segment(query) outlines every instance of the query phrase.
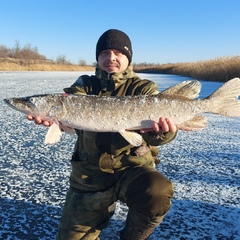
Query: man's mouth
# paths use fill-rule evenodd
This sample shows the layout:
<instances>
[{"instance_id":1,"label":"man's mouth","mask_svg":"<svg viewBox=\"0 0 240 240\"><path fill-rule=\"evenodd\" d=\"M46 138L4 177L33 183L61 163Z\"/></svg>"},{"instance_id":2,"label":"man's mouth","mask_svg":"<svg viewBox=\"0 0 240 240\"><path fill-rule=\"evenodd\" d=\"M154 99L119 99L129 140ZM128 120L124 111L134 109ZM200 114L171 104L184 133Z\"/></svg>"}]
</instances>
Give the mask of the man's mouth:
<instances>
[{"instance_id":1,"label":"man's mouth","mask_svg":"<svg viewBox=\"0 0 240 240\"><path fill-rule=\"evenodd\" d=\"M106 65L104 66L110 68L115 67L119 67L116 65Z\"/></svg>"}]
</instances>

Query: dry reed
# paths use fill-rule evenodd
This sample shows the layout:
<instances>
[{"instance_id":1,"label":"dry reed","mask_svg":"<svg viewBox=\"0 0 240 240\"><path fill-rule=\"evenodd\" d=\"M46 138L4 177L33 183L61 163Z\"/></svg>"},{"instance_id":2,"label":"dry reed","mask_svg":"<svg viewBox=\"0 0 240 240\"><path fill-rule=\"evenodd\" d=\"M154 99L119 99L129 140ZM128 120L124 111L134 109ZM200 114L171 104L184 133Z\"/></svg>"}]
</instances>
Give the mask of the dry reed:
<instances>
[{"instance_id":1,"label":"dry reed","mask_svg":"<svg viewBox=\"0 0 240 240\"><path fill-rule=\"evenodd\" d=\"M224 82L235 77L240 77L240 56L235 56L231 57L224 57L218 58L211 60L194 62L178 63L172 64L152 65L148 64L144 65L142 64L134 65L134 70L137 72L160 73L165 74L171 74L185 76L200 80L204 80ZM44 63L22 64L18 62L0 62L0 71L94 71L94 66L81 66L72 64L68 64Z\"/></svg>"},{"instance_id":2,"label":"dry reed","mask_svg":"<svg viewBox=\"0 0 240 240\"><path fill-rule=\"evenodd\" d=\"M82 66L70 64L56 64L38 63L34 64L22 65L16 63L4 62L0 62L0 71L94 71L94 67L90 66Z\"/></svg>"},{"instance_id":3,"label":"dry reed","mask_svg":"<svg viewBox=\"0 0 240 240\"><path fill-rule=\"evenodd\" d=\"M171 74L185 76L194 78L200 80L206 80L224 82L235 77L240 77L240 56L236 56L232 57L224 57L218 58L211 60L194 62L184 63L168 64L148 66L135 66L134 68L136 72L145 72L158 73Z\"/></svg>"}]
</instances>

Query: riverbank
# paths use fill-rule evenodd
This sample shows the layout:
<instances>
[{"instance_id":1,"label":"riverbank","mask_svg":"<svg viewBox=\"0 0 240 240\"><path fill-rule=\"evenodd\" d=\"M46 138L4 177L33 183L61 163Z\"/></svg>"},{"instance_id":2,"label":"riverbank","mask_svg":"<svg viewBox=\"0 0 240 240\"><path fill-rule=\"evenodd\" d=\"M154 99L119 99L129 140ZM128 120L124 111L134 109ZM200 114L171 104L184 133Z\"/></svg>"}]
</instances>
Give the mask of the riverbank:
<instances>
[{"instance_id":1,"label":"riverbank","mask_svg":"<svg viewBox=\"0 0 240 240\"><path fill-rule=\"evenodd\" d=\"M235 77L240 77L240 56L235 56L231 57L223 57L211 60L194 62L177 63L173 64L169 63L160 65L138 65L134 67L135 72L148 73L171 74L175 75L179 75L193 78L199 80L215 81L220 82L225 82Z\"/></svg>"},{"instance_id":2,"label":"riverbank","mask_svg":"<svg viewBox=\"0 0 240 240\"><path fill-rule=\"evenodd\" d=\"M194 78L193 79L210 81L225 82L235 77L240 77L240 56L234 56L232 57L223 57L211 60L194 62L174 63L160 64L134 64L134 71L138 73L153 73L164 74L177 75ZM46 61L40 63L22 64L18 61L14 62L6 62L2 61L4 62L0 62L0 71L94 71L95 67L89 65L83 66L71 64L62 64L54 63Z\"/></svg>"},{"instance_id":3,"label":"riverbank","mask_svg":"<svg viewBox=\"0 0 240 240\"><path fill-rule=\"evenodd\" d=\"M0 71L94 71L95 68L91 66L87 65L86 66L82 66L71 64L67 64L47 63L41 63L22 65L17 63L9 62L0 62Z\"/></svg>"}]
</instances>

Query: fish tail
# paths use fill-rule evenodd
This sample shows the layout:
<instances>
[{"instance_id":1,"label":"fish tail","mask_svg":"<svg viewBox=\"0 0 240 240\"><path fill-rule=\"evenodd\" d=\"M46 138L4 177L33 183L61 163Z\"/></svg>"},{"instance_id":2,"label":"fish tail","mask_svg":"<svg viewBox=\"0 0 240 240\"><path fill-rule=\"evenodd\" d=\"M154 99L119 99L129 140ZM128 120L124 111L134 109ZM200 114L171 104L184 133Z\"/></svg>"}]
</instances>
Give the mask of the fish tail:
<instances>
[{"instance_id":1,"label":"fish tail","mask_svg":"<svg viewBox=\"0 0 240 240\"><path fill-rule=\"evenodd\" d=\"M205 99L210 100L211 100L211 104L210 102L212 112L220 115L232 117L240 117L240 102L239 98L240 94L240 80L239 78L235 78L230 80L225 83L212 94Z\"/></svg>"}]
</instances>

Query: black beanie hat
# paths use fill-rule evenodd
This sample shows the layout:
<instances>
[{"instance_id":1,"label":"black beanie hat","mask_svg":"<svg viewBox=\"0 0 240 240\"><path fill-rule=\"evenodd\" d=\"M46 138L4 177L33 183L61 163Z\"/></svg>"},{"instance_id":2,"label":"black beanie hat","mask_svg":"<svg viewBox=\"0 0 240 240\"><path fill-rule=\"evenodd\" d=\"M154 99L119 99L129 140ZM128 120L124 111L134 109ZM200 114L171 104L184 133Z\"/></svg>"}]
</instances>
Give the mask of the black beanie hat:
<instances>
[{"instance_id":1,"label":"black beanie hat","mask_svg":"<svg viewBox=\"0 0 240 240\"><path fill-rule=\"evenodd\" d=\"M131 42L128 36L123 32L119 30L115 29L111 29L109 30L108 30L101 35L97 43L96 48L96 59L98 62L98 57L100 53L104 50L109 49L115 49L120 51L126 55L129 61L130 64L132 60L132 49Z\"/></svg>"}]
</instances>

